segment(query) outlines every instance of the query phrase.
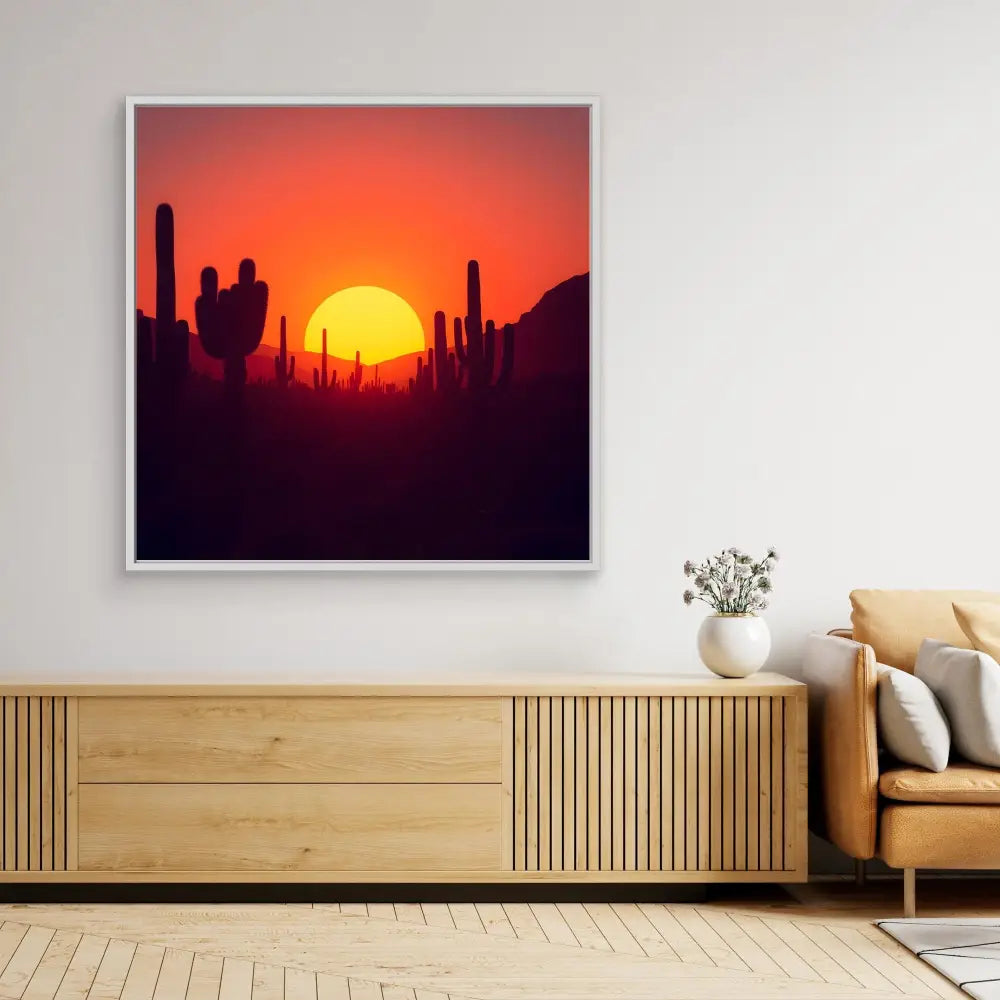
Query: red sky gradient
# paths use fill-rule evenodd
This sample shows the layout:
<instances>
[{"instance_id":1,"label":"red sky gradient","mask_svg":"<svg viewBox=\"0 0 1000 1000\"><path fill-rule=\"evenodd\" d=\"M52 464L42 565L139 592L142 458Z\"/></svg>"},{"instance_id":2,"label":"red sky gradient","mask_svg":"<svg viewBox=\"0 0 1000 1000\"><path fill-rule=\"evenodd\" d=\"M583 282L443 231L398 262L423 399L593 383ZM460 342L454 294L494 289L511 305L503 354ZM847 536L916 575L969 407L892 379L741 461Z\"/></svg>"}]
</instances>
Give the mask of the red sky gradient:
<instances>
[{"instance_id":1,"label":"red sky gradient","mask_svg":"<svg viewBox=\"0 0 1000 1000\"><path fill-rule=\"evenodd\" d=\"M157 203L168 201L174 208L177 316L194 326L194 303L203 266L214 265L224 286L236 282L238 262L249 255L257 262L257 276L269 284L270 294L264 342L277 346L280 314L287 315L289 350L301 350L306 323L316 306L335 291L355 285L378 285L406 298L421 318L426 339L433 340L433 312L443 308L450 317L465 314L466 261L480 260L484 318L513 322L555 284L589 269L590 109L558 107L354 107L140 107L136 112L136 306L148 314L155 314L154 214Z\"/></svg>"}]
</instances>

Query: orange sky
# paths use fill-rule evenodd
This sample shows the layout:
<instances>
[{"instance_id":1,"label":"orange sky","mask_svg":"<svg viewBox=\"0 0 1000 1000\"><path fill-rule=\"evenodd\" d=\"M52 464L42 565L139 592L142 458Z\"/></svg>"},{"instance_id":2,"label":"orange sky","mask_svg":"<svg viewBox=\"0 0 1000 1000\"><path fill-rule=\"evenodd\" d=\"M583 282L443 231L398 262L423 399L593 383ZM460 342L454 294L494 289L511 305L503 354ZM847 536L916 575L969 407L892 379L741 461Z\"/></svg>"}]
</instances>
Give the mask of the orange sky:
<instances>
[{"instance_id":1,"label":"orange sky","mask_svg":"<svg viewBox=\"0 0 1000 1000\"><path fill-rule=\"evenodd\" d=\"M315 307L333 292L355 285L379 285L405 298L421 317L425 338L433 339L433 311L443 309L451 316L464 314L466 261L475 256L481 265L484 318L513 322L548 289L572 275L589 271L589 109L550 107L265 107L142 107L136 110L136 308L155 314L154 214L159 201L174 206L177 316L193 324L200 270L208 264L217 268L221 285L234 283L240 258L251 256L271 289L264 342L277 345L280 314L288 316L289 350L301 350L305 325Z\"/></svg>"}]
</instances>

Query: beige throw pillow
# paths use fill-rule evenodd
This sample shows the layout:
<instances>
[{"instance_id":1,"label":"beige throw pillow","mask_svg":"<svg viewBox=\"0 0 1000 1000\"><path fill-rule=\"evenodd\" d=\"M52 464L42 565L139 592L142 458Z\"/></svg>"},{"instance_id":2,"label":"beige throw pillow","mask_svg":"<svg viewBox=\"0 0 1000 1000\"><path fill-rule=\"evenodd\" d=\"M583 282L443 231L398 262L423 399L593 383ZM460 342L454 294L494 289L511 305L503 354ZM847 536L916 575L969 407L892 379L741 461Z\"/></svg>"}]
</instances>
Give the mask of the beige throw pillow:
<instances>
[{"instance_id":1,"label":"beige throw pillow","mask_svg":"<svg viewBox=\"0 0 1000 1000\"><path fill-rule=\"evenodd\" d=\"M988 602L965 602L953 604L954 613L960 627L971 643L974 649L988 654L995 660L1000 661L1000 604Z\"/></svg>"}]
</instances>

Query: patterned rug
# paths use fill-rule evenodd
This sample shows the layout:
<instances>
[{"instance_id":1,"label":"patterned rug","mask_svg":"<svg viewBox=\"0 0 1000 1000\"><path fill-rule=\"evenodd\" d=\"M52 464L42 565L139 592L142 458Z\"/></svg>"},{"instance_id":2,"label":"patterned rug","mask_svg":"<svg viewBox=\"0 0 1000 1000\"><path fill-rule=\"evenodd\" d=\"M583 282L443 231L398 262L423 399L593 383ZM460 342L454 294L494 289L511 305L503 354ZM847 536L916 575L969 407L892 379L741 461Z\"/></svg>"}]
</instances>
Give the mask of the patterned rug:
<instances>
[{"instance_id":1,"label":"patterned rug","mask_svg":"<svg viewBox=\"0 0 1000 1000\"><path fill-rule=\"evenodd\" d=\"M977 1000L1000 1000L1000 922L993 918L963 918L959 919L892 919L876 921L876 925Z\"/></svg>"}]
</instances>

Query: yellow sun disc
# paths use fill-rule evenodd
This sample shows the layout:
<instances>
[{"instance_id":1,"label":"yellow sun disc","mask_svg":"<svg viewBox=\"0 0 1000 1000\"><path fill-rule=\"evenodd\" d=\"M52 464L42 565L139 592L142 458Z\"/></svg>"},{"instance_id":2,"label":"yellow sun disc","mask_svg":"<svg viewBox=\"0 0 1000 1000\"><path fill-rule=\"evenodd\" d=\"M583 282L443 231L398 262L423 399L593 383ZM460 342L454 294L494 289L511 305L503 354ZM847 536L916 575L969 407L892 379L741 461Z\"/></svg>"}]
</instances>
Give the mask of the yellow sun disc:
<instances>
[{"instance_id":1,"label":"yellow sun disc","mask_svg":"<svg viewBox=\"0 0 1000 1000\"><path fill-rule=\"evenodd\" d=\"M417 313L403 298L385 289L374 286L355 286L338 291L321 303L311 316L306 328L304 347L306 351L319 353L322 349L322 329L327 329L327 353L334 357L353 360L356 352L360 351L362 364L371 365L425 349L424 331Z\"/></svg>"}]
</instances>

